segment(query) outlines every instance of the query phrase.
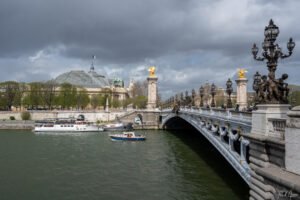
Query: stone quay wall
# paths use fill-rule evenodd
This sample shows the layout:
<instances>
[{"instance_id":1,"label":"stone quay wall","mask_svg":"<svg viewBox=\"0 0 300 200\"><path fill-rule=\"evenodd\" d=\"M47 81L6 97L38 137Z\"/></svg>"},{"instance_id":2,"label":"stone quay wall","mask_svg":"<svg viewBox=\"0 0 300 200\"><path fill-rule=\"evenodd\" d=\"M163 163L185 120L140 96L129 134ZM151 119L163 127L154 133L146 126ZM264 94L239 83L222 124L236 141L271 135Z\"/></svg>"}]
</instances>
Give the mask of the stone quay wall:
<instances>
[{"instance_id":1,"label":"stone quay wall","mask_svg":"<svg viewBox=\"0 0 300 200\"><path fill-rule=\"evenodd\" d=\"M25 120L27 121L21 120L0 120L0 130L2 129L6 130L11 129L16 130L21 129L32 130L34 127L34 121L30 120Z\"/></svg>"},{"instance_id":2,"label":"stone quay wall","mask_svg":"<svg viewBox=\"0 0 300 200\"><path fill-rule=\"evenodd\" d=\"M91 122L95 122L99 121L102 122L106 122L115 120L118 116L124 115L125 111L103 112L105 111L29 111L31 115L31 120L40 120L50 118L64 118L75 117L75 119L78 115L83 114L87 120ZM21 113L23 112L5 111L0 111L0 120L4 123L10 123L7 121L13 121L15 120L10 120L10 117L14 117L16 121L17 120L22 120L21 117Z\"/></svg>"},{"instance_id":3,"label":"stone quay wall","mask_svg":"<svg viewBox=\"0 0 300 200\"><path fill-rule=\"evenodd\" d=\"M160 111L156 110L132 110L130 111L114 111L110 112L98 111L29 111L31 115L31 120L25 121L21 120L21 112L11 112L5 111L0 112L0 129L32 129L34 126L34 120L40 120L50 118L63 118L76 117L81 114L83 114L87 120L91 122L95 122L106 123L106 122L119 120L125 123L133 123L133 129L159 129L159 123L160 125L159 119ZM139 115L141 115L143 119L143 124L135 124L135 118ZM14 117L16 120L10 120L10 117Z\"/></svg>"}]
</instances>

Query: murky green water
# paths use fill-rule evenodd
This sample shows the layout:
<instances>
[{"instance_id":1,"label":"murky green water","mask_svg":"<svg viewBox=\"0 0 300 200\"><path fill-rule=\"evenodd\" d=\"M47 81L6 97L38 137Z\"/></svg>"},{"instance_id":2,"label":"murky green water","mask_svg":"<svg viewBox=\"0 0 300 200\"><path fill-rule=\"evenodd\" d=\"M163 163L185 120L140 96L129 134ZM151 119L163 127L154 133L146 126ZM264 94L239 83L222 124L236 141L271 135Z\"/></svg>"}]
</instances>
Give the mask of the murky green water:
<instances>
[{"instance_id":1,"label":"murky green water","mask_svg":"<svg viewBox=\"0 0 300 200\"><path fill-rule=\"evenodd\" d=\"M247 186L217 152L201 137L186 133L172 133L164 131L141 131L147 135L146 142L129 142L111 141L108 136L109 132L97 133L63 134L36 134L26 131L0 131L0 200L7 200L19 199L26 200L56 200L66 199L75 200L92 199L115 200L152 200L156 199L169 200L222 200L248 199L248 190Z\"/></svg>"}]
</instances>

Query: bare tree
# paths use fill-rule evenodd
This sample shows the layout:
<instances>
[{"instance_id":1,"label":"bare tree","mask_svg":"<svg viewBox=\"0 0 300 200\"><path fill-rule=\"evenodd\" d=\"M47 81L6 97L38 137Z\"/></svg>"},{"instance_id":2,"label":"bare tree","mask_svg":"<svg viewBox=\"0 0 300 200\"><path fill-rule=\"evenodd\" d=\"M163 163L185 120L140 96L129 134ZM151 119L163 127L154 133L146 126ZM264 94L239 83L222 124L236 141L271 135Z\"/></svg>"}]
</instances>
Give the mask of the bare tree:
<instances>
[{"instance_id":1,"label":"bare tree","mask_svg":"<svg viewBox=\"0 0 300 200\"><path fill-rule=\"evenodd\" d=\"M135 82L133 86L131 91L131 95L132 97L143 96L147 96L147 89L148 85L147 81L142 81L144 82L138 81L136 82Z\"/></svg>"}]
</instances>

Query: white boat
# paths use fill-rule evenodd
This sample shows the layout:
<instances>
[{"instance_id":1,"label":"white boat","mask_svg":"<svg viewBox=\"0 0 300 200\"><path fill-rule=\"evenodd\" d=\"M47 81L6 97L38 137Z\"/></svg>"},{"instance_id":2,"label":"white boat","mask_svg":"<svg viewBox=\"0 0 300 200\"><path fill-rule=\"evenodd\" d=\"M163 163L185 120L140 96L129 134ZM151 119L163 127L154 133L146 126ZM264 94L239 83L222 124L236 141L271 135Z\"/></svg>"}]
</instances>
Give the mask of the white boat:
<instances>
[{"instance_id":1,"label":"white boat","mask_svg":"<svg viewBox=\"0 0 300 200\"><path fill-rule=\"evenodd\" d=\"M133 132L131 131L129 132L124 132L121 134L112 134L108 135L110 136L112 140L116 140L129 141L142 141L146 140L146 137L142 135L137 135Z\"/></svg>"},{"instance_id":2,"label":"white boat","mask_svg":"<svg viewBox=\"0 0 300 200\"><path fill-rule=\"evenodd\" d=\"M125 125L122 123L114 123L112 124L107 124L103 126L104 130L107 131L111 131L124 130L126 129L126 125Z\"/></svg>"},{"instance_id":3,"label":"white boat","mask_svg":"<svg viewBox=\"0 0 300 200\"><path fill-rule=\"evenodd\" d=\"M36 121L35 124L34 132L97 132L105 130L101 127L90 122L86 121L83 115L79 115L77 119L73 118L65 118L47 119L39 121Z\"/></svg>"}]
</instances>

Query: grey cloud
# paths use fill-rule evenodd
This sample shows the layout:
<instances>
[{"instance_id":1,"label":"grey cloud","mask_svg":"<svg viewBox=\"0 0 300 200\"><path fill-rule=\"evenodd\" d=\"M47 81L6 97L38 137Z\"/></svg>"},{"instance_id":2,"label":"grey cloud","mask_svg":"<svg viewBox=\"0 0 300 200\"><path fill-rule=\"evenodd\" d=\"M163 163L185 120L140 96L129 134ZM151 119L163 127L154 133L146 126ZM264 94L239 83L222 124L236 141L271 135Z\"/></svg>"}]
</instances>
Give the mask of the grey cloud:
<instances>
[{"instance_id":1,"label":"grey cloud","mask_svg":"<svg viewBox=\"0 0 300 200\"><path fill-rule=\"evenodd\" d=\"M130 0L123 1L115 0L25 0L1 0L0 5L0 67L3 72L0 76L1 81L7 78L11 79L26 80L54 76L63 71L79 68L87 69L92 55L97 55L96 69L104 73L111 74L108 70L112 70L114 74L128 80L131 72L139 66L153 64L158 66L158 75L162 77L160 81L161 89L171 91L188 88L196 88L207 80L221 84L239 67L249 67L249 74L261 69L266 70L262 63L255 62L251 56L251 48L253 43L261 44L263 38L263 31L270 18L274 18L275 23L280 27L279 41L285 51L285 43L291 36L297 41L294 55L281 63L279 67L287 70L290 75L289 79L295 83L300 84L299 80L294 76L299 75L298 63L300 63L300 28L295 25L299 16L298 11L300 4L297 0L281 1L272 1L272 4L263 0L234 0L230 1L220 0L154 0L150 1ZM43 63L31 63L29 58L35 56L40 50L50 57L45 58ZM171 79L175 77L183 77L182 79ZM24 76L18 76L18 72L24 74ZM171 71L173 77L169 77ZM219 72L217 75L211 72ZM296 69L298 73L293 73Z\"/></svg>"}]
</instances>

